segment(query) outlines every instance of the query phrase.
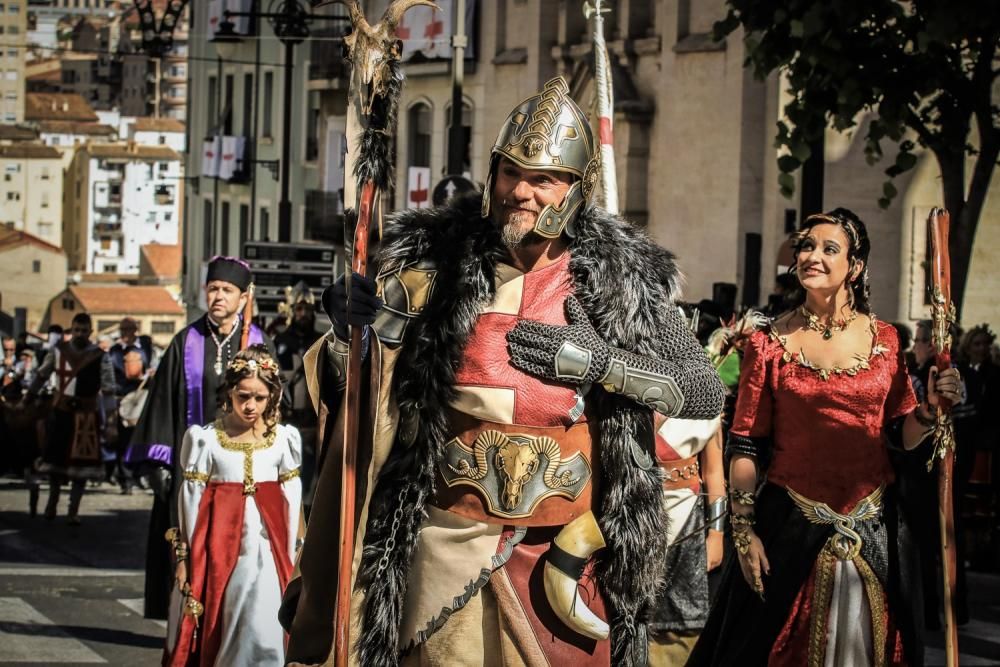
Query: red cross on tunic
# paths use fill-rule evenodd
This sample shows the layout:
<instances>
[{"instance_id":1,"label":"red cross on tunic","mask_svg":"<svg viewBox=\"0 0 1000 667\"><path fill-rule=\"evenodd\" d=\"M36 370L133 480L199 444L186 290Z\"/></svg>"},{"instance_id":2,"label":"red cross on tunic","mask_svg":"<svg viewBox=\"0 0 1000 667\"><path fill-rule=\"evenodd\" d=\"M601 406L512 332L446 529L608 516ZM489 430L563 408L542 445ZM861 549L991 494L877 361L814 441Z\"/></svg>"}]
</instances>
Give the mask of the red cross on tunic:
<instances>
[{"instance_id":1,"label":"red cross on tunic","mask_svg":"<svg viewBox=\"0 0 1000 667\"><path fill-rule=\"evenodd\" d=\"M410 37L410 28L405 25L401 22L396 28L395 33L396 37L402 40L408 40Z\"/></svg>"},{"instance_id":2,"label":"red cross on tunic","mask_svg":"<svg viewBox=\"0 0 1000 667\"><path fill-rule=\"evenodd\" d=\"M460 367L456 375L456 385L460 386L511 389L515 391L513 422L520 425L537 426L556 426L572 423L568 413L577 403L576 388L568 384L543 380L523 372L511 364L507 344L506 335L520 319L540 321L547 324L566 325L565 300L572 292L568 252L559 261L544 268L524 274L522 291L517 314L489 312L480 315L469 338Z\"/></svg>"},{"instance_id":3,"label":"red cross on tunic","mask_svg":"<svg viewBox=\"0 0 1000 667\"><path fill-rule=\"evenodd\" d=\"M66 354L60 349L59 354L60 359L59 364L55 372L58 378L58 395L64 395L68 386L76 375L76 369L71 366Z\"/></svg>"}]
</instances>

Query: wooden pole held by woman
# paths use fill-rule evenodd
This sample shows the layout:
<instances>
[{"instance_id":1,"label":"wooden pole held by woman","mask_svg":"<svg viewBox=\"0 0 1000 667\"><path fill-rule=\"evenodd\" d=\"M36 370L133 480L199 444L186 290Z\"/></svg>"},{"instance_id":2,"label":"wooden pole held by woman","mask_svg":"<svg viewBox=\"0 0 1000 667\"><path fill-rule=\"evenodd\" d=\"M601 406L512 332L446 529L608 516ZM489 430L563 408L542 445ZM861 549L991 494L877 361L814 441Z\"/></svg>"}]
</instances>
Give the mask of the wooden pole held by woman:
<instances>
[{"instance_id":1,"label":"wooden pole held by woman","mask_svg":"<svg viewBox=\"0 0 1000 667\"><path fill-rule=\"evenodd\" d=\"M938 499L945 621L945 643L946 663L948 667L958 667L958 640L955 613L955 602L957 567L957 555L955 541L953 497L953 479L955 448L955 440L950 413L951 403L941 396L934 434L934 454L928 465L929 470L935 459L939 459L938 484ZM950 216L945 209L933 208L928 218L931 258L932 341L936 350L935 367L940 371L951 367L951 342L950 325L955 322L955 311L950 294L950 261L948 251Z\"/></svg>"}]
</instances>

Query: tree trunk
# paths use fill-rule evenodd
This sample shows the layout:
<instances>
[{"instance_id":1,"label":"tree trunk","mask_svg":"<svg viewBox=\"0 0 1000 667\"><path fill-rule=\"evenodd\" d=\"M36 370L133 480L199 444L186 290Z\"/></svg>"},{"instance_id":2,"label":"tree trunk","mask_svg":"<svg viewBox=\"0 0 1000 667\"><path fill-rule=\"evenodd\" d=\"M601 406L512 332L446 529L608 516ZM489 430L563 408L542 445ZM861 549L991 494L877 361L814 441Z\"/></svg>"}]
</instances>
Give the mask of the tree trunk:
<instances>
[{"instance_id":1,"label":"tree trunk","mask_svg":"<svg viewBox=\"0 0 1000 667\"><path fill-rule=\"evenodd\" d=\"M952 222L949 245L951 272L952 299L960 322L978 224L989 188L994 166L1000 153L1000 144L993 135L986 135L977 158L967 196L965 188L965 164L966 156L962 153L936 153L942 174L944 203L950 214Z\"/></svg>"}]
</instances>

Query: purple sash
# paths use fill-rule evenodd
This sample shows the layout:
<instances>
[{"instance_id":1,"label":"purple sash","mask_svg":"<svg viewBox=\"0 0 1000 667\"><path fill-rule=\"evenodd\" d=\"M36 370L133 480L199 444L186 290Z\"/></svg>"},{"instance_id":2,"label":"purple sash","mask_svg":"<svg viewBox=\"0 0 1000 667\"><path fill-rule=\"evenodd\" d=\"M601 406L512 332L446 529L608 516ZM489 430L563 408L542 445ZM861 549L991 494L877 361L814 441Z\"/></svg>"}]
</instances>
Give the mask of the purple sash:
<instances>
[{"instance_id":1,"label":"purple sash","mask_svg":"<svg viewBox=\"0 0 1000 667\"><path fill-rule=\"evenodd\" d=\"M191 327L185 342L184 366L187 402L186 409L186 426L204 425L202 392L204 375L204 362L205 336L195 327ZM248 345L263 344L263 333L256 325L251 324Z\"/></svg>"}]
</instances>

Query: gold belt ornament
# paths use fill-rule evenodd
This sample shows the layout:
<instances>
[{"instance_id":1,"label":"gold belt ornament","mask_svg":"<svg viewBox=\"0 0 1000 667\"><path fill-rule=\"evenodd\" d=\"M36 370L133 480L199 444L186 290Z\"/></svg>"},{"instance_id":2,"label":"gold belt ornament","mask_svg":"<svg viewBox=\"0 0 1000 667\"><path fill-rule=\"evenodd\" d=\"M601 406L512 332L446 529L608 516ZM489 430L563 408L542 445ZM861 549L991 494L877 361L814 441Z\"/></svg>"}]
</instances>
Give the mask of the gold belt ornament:
<instances>
[{"instance_id":1,"label":"gold belt ornament","mask_svg":"<svg viewBox=\"0 0 1000 667\"><path fill-rule=\"evenodd\" d=\"M590 463L579 451L563 461L559 443L550 437L502 433L494 430L485 430L478 435L470 448L456 437L445 446L445 456L440 466L442 476L449 487L465 484L474 486L480 491L489 512L504 518L522 518L530 516L539 503L550 496L560 496L573 500L579 497L592 475Z\"/></svg>"},{"instance_id":2,"label":"gold belt ornament","mask_svg":"<svg viewBox=\"0 0 1000 667\"><path fill-rule=\"evenodd\" d=\"M882 509L882 498L885 487L884 483L855 506L848 515L844 515L836 512L825 503L813 501L786 487L789 496L811 523L823 525L833 525L835 533L830 539L829 546L834 554L841 560L852 560L861 553L862 537L854 530L860 522L878 518Z\"/></svg>"}]
</instances>

